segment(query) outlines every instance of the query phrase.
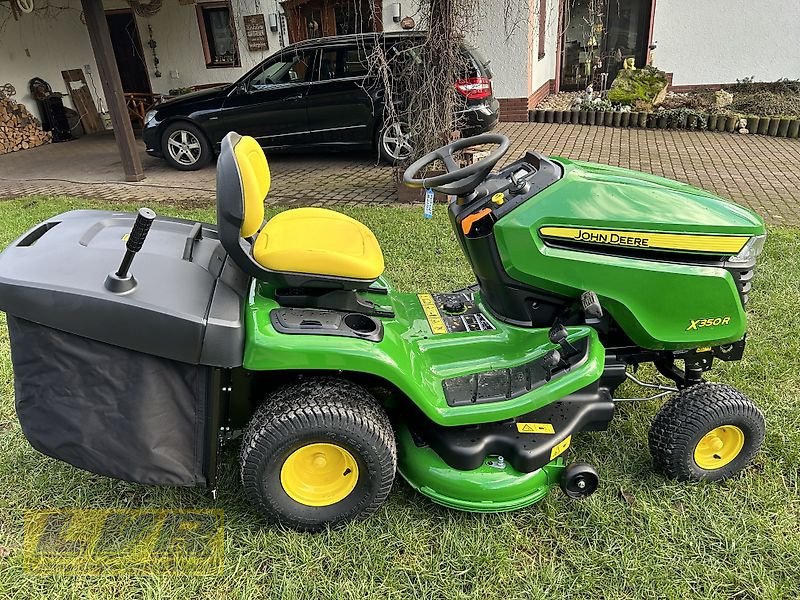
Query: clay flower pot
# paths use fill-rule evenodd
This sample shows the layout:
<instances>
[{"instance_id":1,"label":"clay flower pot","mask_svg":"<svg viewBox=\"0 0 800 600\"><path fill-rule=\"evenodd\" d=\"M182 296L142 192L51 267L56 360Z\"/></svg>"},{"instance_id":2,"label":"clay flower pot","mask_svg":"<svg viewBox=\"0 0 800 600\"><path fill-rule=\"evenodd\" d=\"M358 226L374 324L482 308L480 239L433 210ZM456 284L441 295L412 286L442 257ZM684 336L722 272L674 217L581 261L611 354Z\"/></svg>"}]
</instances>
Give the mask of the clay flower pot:
<instances>
[{"instance_id":1,"label":"clay flower pot","mask_svg":"<svg viewBox=\"0 0 800 600\"><path fill-rule=\"evenodd\" d=\"M761 135L768 135L768 131L771 123L771 117L760 117L759 122L757 133Z\"/></svg>"}]
</instances>

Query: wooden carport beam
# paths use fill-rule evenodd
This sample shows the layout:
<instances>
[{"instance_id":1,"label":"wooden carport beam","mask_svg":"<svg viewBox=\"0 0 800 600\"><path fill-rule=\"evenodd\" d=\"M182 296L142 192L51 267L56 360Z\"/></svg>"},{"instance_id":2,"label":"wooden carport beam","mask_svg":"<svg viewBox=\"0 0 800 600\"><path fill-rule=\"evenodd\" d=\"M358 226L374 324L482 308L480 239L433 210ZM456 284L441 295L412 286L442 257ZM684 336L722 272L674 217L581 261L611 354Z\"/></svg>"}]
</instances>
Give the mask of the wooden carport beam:
<instances>
[{"instance_id":1,"label":"wooden carport beam","mask_svg":"<svg viewBox=\"0 0 800 600\"><path fill-rule=\"evenodd\" d=\"M125 101L120 77L114 54L104 10L102 0L81 0L82 7L102 86L109 109L115 137L122 162L126 181L141 181L145 178L132 127Z\"/></svg>"}]
</instances>

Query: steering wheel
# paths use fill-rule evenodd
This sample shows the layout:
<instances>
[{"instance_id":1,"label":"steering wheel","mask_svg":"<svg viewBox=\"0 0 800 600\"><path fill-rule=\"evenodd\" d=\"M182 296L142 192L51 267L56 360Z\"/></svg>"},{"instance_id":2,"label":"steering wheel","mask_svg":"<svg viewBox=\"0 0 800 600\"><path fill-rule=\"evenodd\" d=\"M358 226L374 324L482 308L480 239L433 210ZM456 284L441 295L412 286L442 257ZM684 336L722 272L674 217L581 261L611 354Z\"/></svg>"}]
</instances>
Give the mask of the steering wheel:
<instances>
[{"instance_id":1,"label":"steering wheel","mask_svg":"<svg viewBox=\"0 0 800 600\"><path fill-rule=\"evenodd\" d=\"M494 133L487 133L457 140L425 155L408 167L404 173L403 180L404 184L413 188L431 188L444 194L460 196L470 192L480 185L498 161L503 157L510 147L510 141L505 135ZM484 144L495 144L500 146L487 156L465 167L459 167L453 155L457 152L473 146ZM422 169L437 160L443 161L447 172L438 176L418 178L415 177Z\"/></svg>"}]
</instances>

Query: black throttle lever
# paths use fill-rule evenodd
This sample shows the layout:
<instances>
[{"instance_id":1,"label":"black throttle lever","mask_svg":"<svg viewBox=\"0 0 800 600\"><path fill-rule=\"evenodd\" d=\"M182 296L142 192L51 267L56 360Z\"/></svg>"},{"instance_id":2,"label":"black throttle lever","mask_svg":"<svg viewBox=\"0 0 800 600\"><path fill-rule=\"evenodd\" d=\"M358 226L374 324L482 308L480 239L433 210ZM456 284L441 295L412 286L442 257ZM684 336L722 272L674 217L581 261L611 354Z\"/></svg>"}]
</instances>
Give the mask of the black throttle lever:
<instances>
[{"instance_id":1,"label":"black throttle lever","mask_svg":"<svg viewBox=\"0 0 800 600\"><path fill-rule=\"evenodd\" d=\"M133 226L126 242L126 252L116 272L109 273L105 281L105 288L115 293L121 293L129 291L137 285L135 277L129 272L133 260L137 252L140 251L146 239L156 215L154 211L148 208L140 208Z\"/></svg>"}]
</instances>

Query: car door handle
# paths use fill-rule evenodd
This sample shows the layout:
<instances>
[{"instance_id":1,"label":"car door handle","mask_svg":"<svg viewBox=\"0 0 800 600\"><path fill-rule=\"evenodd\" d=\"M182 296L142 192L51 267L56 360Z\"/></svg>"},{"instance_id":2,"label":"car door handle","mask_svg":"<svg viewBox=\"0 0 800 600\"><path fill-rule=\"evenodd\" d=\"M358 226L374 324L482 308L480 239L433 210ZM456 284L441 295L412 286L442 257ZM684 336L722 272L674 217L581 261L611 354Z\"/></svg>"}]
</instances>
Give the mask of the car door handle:
<instances>
[{"instance_id":1,"label":"car door handle","mask_svg":"<svg viewBox=\"0 0 800 600\"><path fill-rule=\"evenodd\" d=\"M302 95L296 95L294 96L287 97L286 96L285 101L290 101L292 102L301 100L305 97Z\"/></svg>"}]
</instances>

